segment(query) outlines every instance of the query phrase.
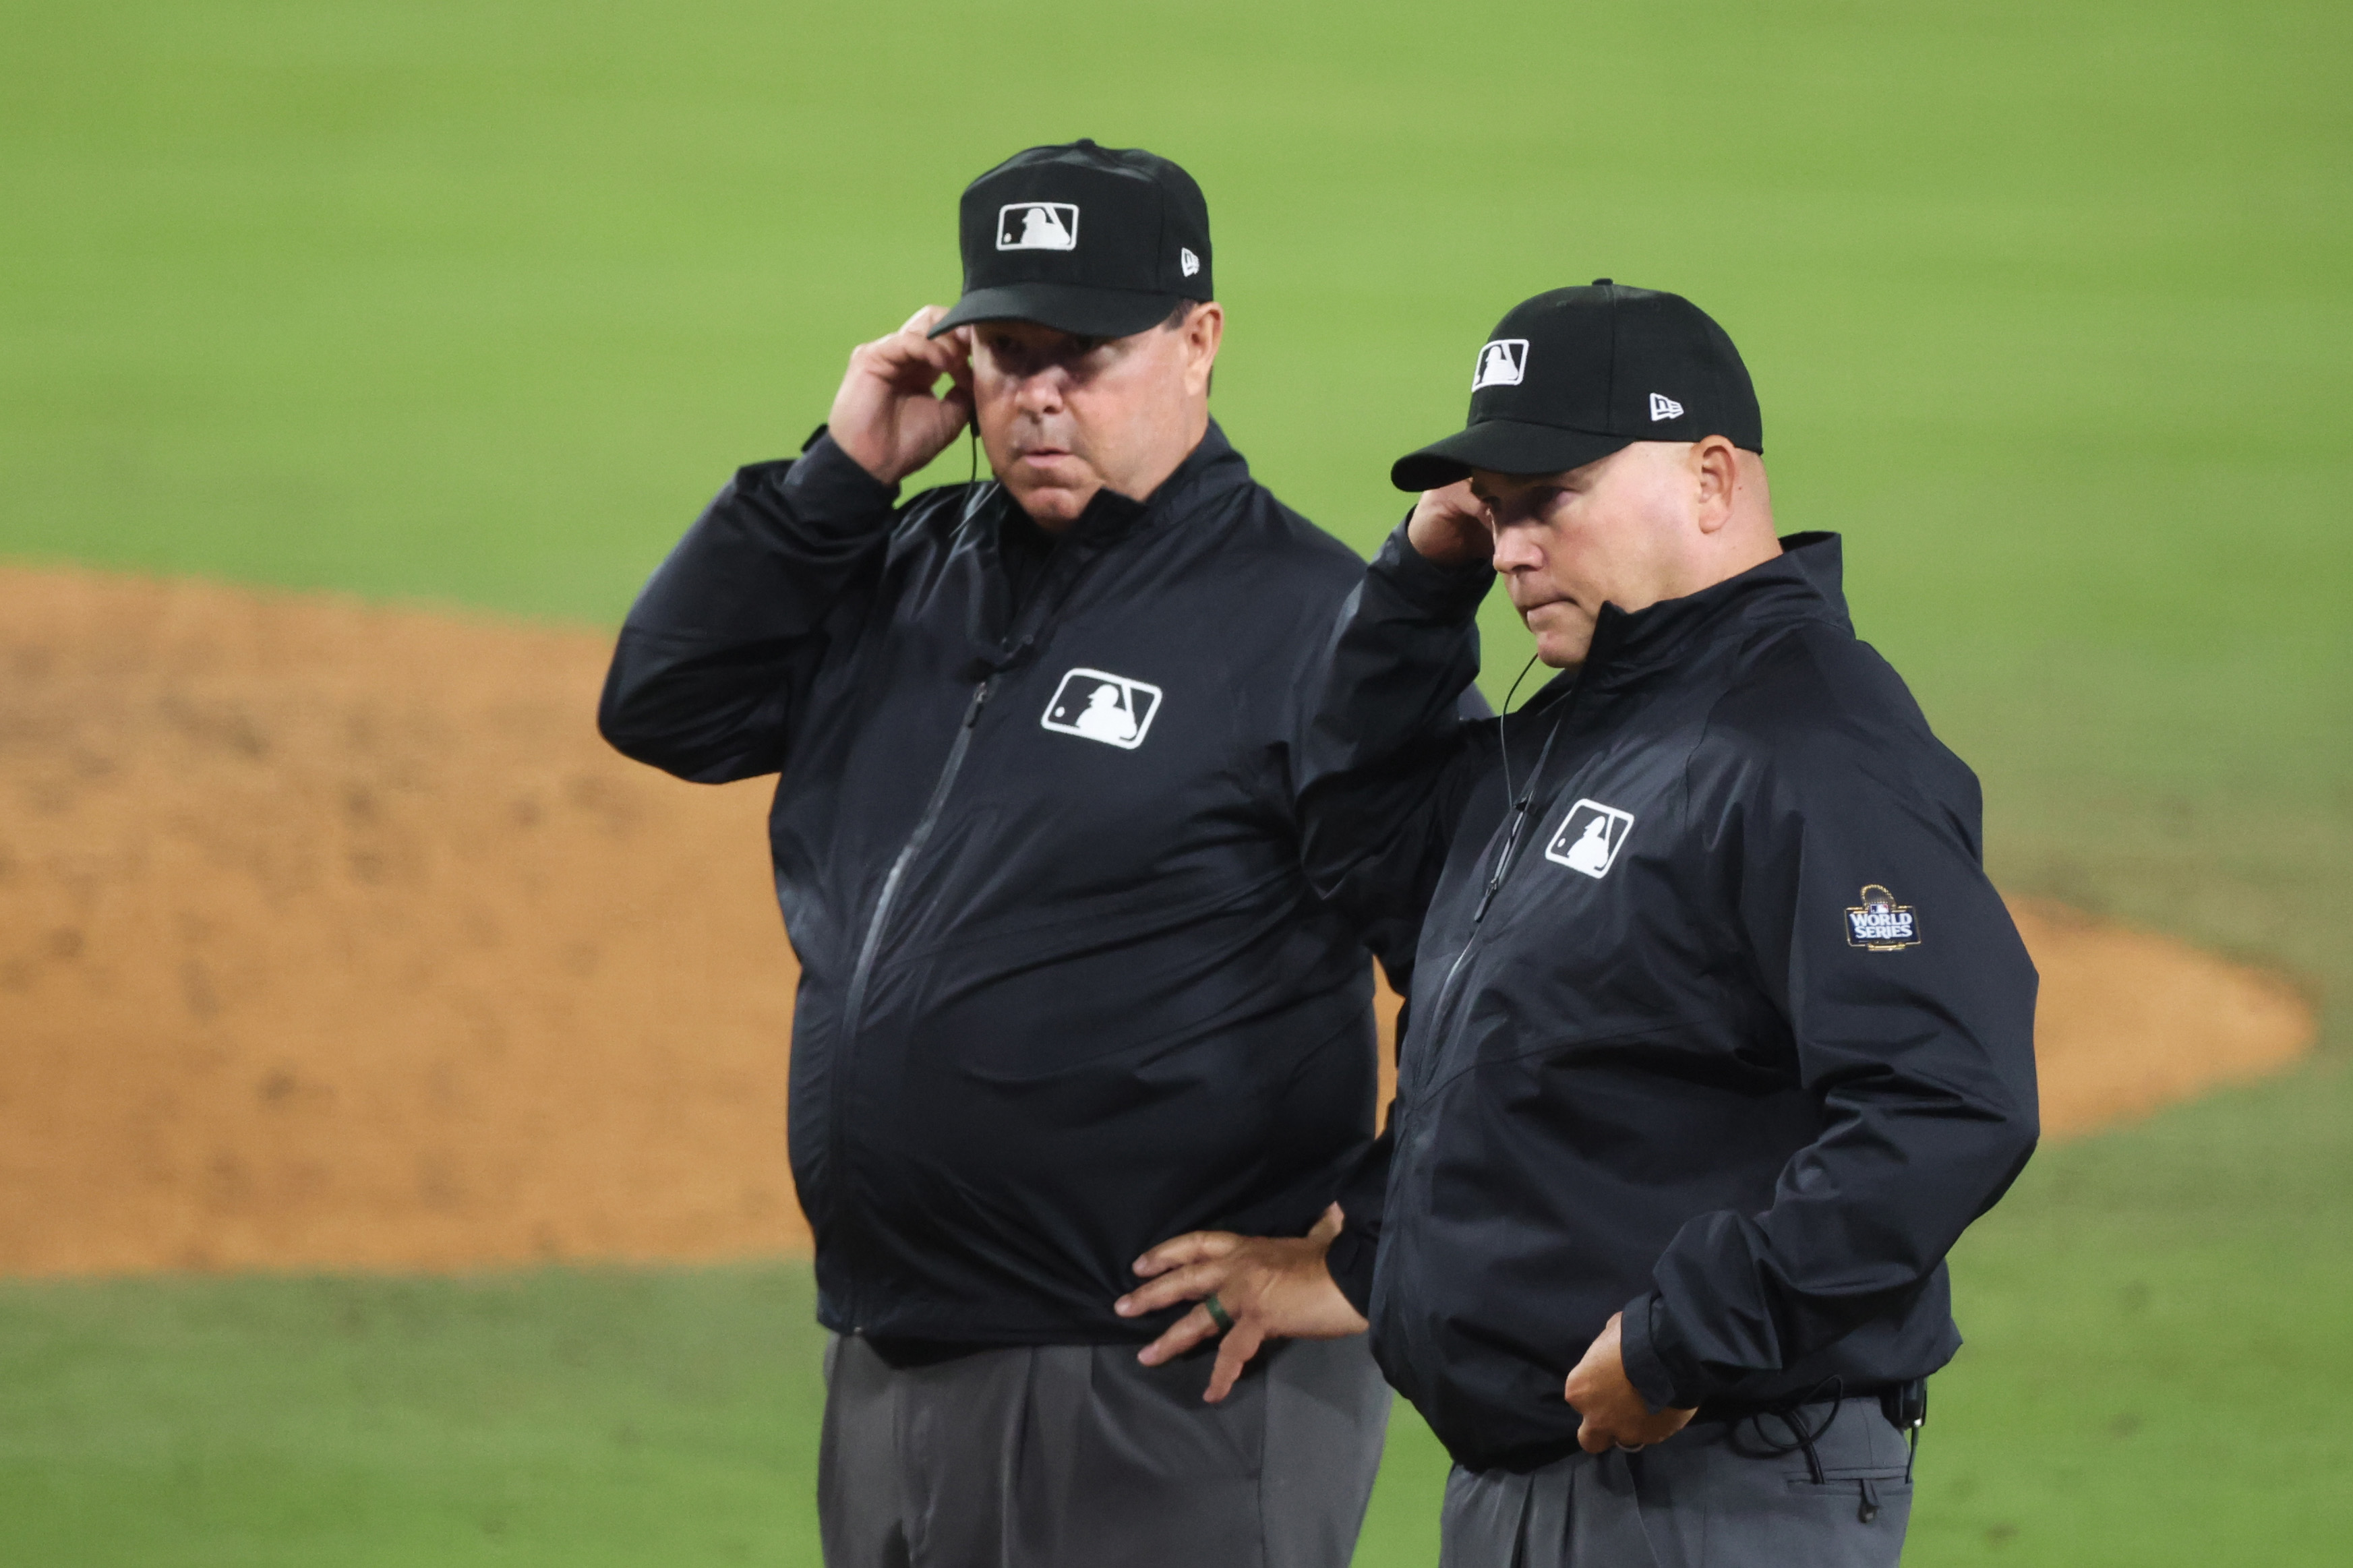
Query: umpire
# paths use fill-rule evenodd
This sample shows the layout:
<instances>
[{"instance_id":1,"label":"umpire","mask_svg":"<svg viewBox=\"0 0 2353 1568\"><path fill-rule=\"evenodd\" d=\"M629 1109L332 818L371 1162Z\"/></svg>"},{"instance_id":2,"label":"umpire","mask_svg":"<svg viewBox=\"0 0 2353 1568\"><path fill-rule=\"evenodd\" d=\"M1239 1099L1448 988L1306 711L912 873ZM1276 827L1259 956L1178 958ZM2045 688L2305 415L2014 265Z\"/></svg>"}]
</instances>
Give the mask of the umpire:
<instances>
[{"instance_id":1,"label":"umpire","mask_svg":"<svg viewBox=\"0 0 2353 1568\"><path fill-rule=\"evenodd\" d=\"M1898 676L1852 630L1834 535L1775 536L1751 380L1727 336L1688 300L1606 281L1535 297L1509 313L1477 356L1468 428L1397 462L1396 484L1427 492L1371 566L1336 635L1308 762L1310 863L1324 885L1423 919L1415 1021L1390 1125L1385 1204L1345 1196L1350 1236L1379 1236L1370 1279L1334 1249L1327 1277L1366 1308L1380 1363L1452 1452L1440 1561L1453 1568L1575 1564L1855 1565L1895 1563L1910 1510L1910 1454L1929 1375L1957 1349L1943 1258L2021 1171L2037 1138L2031 1033L2036 976L1980 862L1980 798L1973 774L1934 737ZM1146 1308L1217 1289L1251 1333L1282 1334L1312 1298L1303 1259L1231 1237L1184 1237L1144 1261L1160 1279L1130 1299ZM1431 734L1479 667L1473 611L1498 574L1556 678L1509 718ZM1206 1331L1197 1310L1163 1337L1162 1352Z\"/></svg>"},{"instance_id":2,"label":"umpire","mask_svg":"<svg viewBox=\"0 0 2353 1568\"><path fill-rule=\"evenodd\" d=\"M1389 1396L1361 1338L1288 1344L1231 1401L1204 1403L1208 1357L1141 1365L1134 1350L1158 1330L1112 1311L1148 1243L1200 1226L1281 1237L1317 1260L1338 1221L1326 1209L1370 1141L1377 1053L1366 931L1313 893L1303 870L1294 791L1312 670L1362 562L1259 487L1207 412L1222 328L1203 195L1172 162L1085 142L1028 150L974 181L961 198L962 299L854 352L828 422L797 459L741 468L647 585L621 632L599 718L618 750L692 781L779 774L769 833L776 890L801 969L791 1060L791 1161L816 1239L819 1319L831 1331L818 1496L826 1559L834 1567L1236 1563L1338 1566L1349 1557L1381 1451ZM996 478L894 499L971 422Z\"/></svg>"}]
</instances>

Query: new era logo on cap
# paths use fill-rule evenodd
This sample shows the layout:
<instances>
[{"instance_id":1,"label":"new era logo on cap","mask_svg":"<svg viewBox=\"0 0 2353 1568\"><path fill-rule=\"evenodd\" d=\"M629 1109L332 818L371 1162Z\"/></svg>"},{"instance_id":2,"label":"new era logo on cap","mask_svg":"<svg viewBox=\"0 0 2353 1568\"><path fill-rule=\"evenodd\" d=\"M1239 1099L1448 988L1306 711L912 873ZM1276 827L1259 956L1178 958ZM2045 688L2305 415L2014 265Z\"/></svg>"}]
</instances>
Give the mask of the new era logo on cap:
<instances>
[{"instance_id":1,"label":"new era logo on cap","mask_svg":"<svg viewBox=\"0 0 2353 1568\"><path fill-rule=\"evenodd\" d=\"M1685 413L1683 405L1674 400L1658 393L1651 393L1649 396L1650 417L1653 423L1681 416Z\"/></svg>"},{"instance_id":2,"label":"new era logo on cap","mask_svg":"<svg viewBox=\"0 0 2353 1568\"><path fill-rule=\"evenodd\" d=\"M997 250L1043 250L1068 251L1076 249L1080 210L1074 203L1040 202L1008 203L999 209L996 245Z\"/></svg>"},{"instance_id":3,"label":"new era logo on cap","mask_svg":"<svg viewBox=\"0 0 2353 1568\"><path fill-rule=\"evenodd\" d=\"M1191 248L1180 247L1179 251L1180 267L1183 276L1189 278L1196 276L1200 269L1200 262L1197 254Z\"/></svg>"},{"instance_id":4,"label":"new era logo on cap","mask_svg":"<svg viewBox=\"0 0 2353 1568\"><path fill-rule=\"evenodd\" d=\"M1525 339L1504 339L1488 342L1481 351L1474 374L1473 391L1494 385L1517 385L1523 381L1529 342Z\"/></svg>"}]
</instances>

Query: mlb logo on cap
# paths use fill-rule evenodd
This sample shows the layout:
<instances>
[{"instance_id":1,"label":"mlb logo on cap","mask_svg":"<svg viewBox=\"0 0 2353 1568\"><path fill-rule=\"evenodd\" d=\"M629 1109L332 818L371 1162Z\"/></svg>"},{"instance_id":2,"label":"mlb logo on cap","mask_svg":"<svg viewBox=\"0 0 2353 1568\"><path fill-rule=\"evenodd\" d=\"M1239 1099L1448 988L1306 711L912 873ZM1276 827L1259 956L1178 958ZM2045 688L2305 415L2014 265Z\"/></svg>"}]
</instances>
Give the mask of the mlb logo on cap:
<instances>
[{"instance_id":1,"label":"mlb logo on cap","mask_svg":"<svg viewBox=\"0 0 2353 1568\"><path fill-rule=\"evenodd\" d=\"M1473 391L1493 385L1517 385L1523 381L1529 342L1525 339L1499 339L1486 343L1482 349L1474 374Z\"/></svg>"},{"instance_id":2,"label":"mlb logo on cap","mask_svg":"<svg viewBox=\"0 0 2353 1568\"><path fill-rule=\"evenodd\" d=\"M1021 202L1004 205L999 210L996 245L997 250L1042 250L1069 251L1076 248L1080 208L1074 204L1050 202Z\"/></svg>"}]
</instances>

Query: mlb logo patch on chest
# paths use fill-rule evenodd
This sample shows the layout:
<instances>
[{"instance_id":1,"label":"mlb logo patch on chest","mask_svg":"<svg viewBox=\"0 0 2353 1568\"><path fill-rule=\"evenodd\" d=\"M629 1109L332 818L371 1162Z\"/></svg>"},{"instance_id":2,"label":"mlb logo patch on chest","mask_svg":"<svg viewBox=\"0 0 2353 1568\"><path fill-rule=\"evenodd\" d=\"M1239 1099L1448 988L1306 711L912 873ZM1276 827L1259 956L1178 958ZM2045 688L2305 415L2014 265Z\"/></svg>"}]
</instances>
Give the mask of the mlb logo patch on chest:
<instances>
[{"instance_id":1,"label":"mlb logo patch on chest","mask_svg":"<svg viewBox=\"0 0 2353 1568\"><path fill-rule=\"evenodd\" d=\"M1078 736L1131 751L1143 743L1162 701L1162 689L1149 683L1088 668L1074 668L1064 675L1040 721L1047 731Z\"/></svg>"},{"instance_id":2,"label":"mlb logo patch on chest","mask_svg":"<svg viewBox=\"0 0 2353 1568\"><path fill-rule=\"evenodd\" d=\"M1861 904L1846 909L1849 945L1876 952L1896 951L1920 942L1914 908L1897 904L1887 888L1874 884L1863 887L1860 891Z\"/></svg>"},{"instance_id":3,"label":"mlb logo patch on chest","mask_svg":"<svg viewBox=\"0 0 2353 1568\"><path fill-rule=\"evenodd\" d=\"M1635 821L1631 814L1593 800L1579 798L1572 806L1544 851L1548 859L1599 880L1608 873Z\"/></svg>"}]
</instances>

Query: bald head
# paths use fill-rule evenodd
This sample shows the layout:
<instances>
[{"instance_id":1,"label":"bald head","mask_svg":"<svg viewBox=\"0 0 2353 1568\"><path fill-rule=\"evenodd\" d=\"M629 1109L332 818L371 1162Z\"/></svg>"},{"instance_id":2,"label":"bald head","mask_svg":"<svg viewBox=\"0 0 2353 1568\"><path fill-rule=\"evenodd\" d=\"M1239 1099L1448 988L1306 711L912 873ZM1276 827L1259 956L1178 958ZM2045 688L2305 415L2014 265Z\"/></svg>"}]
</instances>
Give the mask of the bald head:
<instances>
[{"instance_id":1,"label":"bald head","mask_svg":"<svg viewBox=\"0 0 2353 1568\"><path fill-rule=\"evenodd\" d=\"M1603 603L1630 612L1698 592L1780 554L1763 458L1718 435L1690 442L1635 442L1599 460L1563 473L1535 476L1474 470L1466 486L1493 533L1493 563L1547 666L1567 668L1584 662Z\"/></svg>"}]
</instances>

